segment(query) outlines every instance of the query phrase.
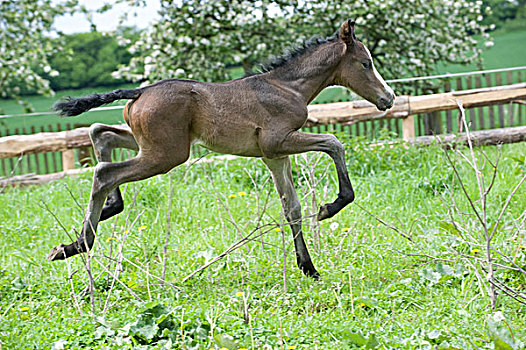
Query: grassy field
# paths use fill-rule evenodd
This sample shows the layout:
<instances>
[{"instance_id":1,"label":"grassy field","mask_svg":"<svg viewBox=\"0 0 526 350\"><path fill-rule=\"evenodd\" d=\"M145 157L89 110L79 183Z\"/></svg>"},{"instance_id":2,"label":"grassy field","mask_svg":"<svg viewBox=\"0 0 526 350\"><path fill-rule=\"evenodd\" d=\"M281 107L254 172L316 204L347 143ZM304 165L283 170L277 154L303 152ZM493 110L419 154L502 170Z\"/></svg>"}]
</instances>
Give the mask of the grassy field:
<instances>
[{"instance_id":1,"label":"grassy field","mask_svg":"<svg viewBox=\"0 0 526 350\"><path fill-rule=\"evenodd\" d=\"M402 143L373 148L363 138L347 139L340 135L348 150L346 160L357 195L356 201L332 219L317 224L311 217L322 203L334 200L338 191L335 171L327 156L312 154L293 157L293 174L303 208L305 238L322 279L318 282L303 276L295 265L294 247L268 172L260 160L238 159L186 164L165 175L122 187L126 204L124 212L100 225L95 248L89 259L78 257L52 264L45 259L50 249L60 243L69 243L82 224L91 186L91 173L41 186L0 189L0 349L277 349L526 349L526 307L499 290L496 307L490 308L487 253L484 230L476 214L495 235L491 241L494 275L502 289L526 294L526 275L516 268L526 269L526 184L516 188L526 175L526 150L523 143L476 149L474 156L481 172L474 172L469 149L448 150L454 169L441 147L413 148ZM497 44L486 52L486 68L522 65L526 31L495 34ZM1 126L10 129L59 123L54 115L0 120ZM37 111L47 110L59 96L77 96L105 90L91 89L63 92L50 99L32 96L30 101ZM90 113L70 123L116 122L121 119L120 111ZM0 101L6 113L23 112L13 101ZM225 256L185 281L191 274L227 250ZM486 203L480 200L478 182L485 188L491 187ZM334 89L321 98L339 99ZM502 56L498 53L509 48L519 53ZM247 244L230 251L230 247L241 240Z\"/></svg>"},{"instance_id":2,"label":"grassy field","mask_svg":"<svg viewBox=\"0 0 526 350\"><path fill-rule=\"evenodd\" d=\"M67 238L80 228L91 185L91 174L38 187L5 190L0 196L0 228L3 243L0 247L0 348L5 349L341 349L524 349L526 340L526 307L500 292L495 310L489 307L486 255L483 231L462 188L470 195L479 214L483 212L474 171L464 158L472 160L467 148L448 152L463 182L458 181L441 148L409 148L403 144L372 149L362 140L346 140L347 162L357 195L356 201L335 217L321 223L305 219L305 234L314 262L323 277L317 282L303 276L296 267L289 228L283 225L279 201L263 164L259 160L239 159L184 165L168 174L125 186L126 211L99 226L98 239L87 269L80 257L52 264L44 259L53 246L71 241ZM523 144L477 149L475 154L482 169L479 178L488 187L494 171L482 152L491 160L500 159L486 205L487 227L497 233L492 240L495 278L524 295L526 289L526 275L506 267L511 263L495 251L501 252L518 266L526 267L525 185L516 191L501 219L497 220L511 193L526 173L526 151ZM293 171L305 217L317 212L317 206L336 197L335 173L326 155L294 156ZM254 239L184 282L184 278L252 232ZM165 259L167 284L160 284ZM163 250L167 229L170 233L166 256ZM94 293L87 291L92 276Z\"/></svg>"},{"instance_id":3,"label":"grassy field","mask_svg":"<svg viewBox=\"0 0 526 350\"><path fill-rule=\"evenodd\" d=\"M498 31L492 34L494 41L494 45L483 50L483 69L495 69L509 67L524 66L526 62L523 57L526 57L526 45L518 44L526 41L526 26L520 29L509 31ZM438 66L437 74L465 72L478 70L482 67L478 67L475 63L467 66L463 65L458 65Z\"/></svg>"}]
</instances>

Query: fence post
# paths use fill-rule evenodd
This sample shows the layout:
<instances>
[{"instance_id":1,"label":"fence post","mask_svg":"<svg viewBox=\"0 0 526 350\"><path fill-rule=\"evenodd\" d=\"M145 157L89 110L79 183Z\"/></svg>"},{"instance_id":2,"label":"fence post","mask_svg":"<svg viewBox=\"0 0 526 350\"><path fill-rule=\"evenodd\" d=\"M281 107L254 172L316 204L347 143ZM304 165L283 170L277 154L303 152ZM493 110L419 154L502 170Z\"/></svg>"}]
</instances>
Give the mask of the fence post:
<instances>
[{"instance_id":1,"label":"fence post","mask_svg":"<svg viewBox=\"0 0 526 350\"><path fill-rule=\"evenodd\" d=\"M425 128L425 133L426 135L430 135L441 134L442 132L442 122L441 113L439 112L432 112L424 114Z\"/></svg>"},{"instance_id":2,"label":"fence post","mask_svg":"<svg viewBox=\"0 0 526 350\"><path fill-rule=\"evenodd\" d=\"M62 165L63 171L68 170L75 169L75 150L73 149L69 149L62 152Z\"/></svg>"},{"instance_id":3,"label":"fence post","mask_svg":"<svg viewBox=\"0 0 526 350\"><path fill-rule=\"evenodd\" d=\"M407 141L411 140L415 138L415 117L414 115L410 115L408 116L402 120L402 136L405 141Z\"/></svg>"},{"instance_id":4,"label":"fence post","mask_svg":"<svg viewBox=\"0 0 526 350\"><path fill-rule=\"evenodd\" d=\"M91 147L81 147L83 148L78 148L78 156L79 162L81 167L89 166L93 166L91 151Z\"/></svg>"}]
</instances>

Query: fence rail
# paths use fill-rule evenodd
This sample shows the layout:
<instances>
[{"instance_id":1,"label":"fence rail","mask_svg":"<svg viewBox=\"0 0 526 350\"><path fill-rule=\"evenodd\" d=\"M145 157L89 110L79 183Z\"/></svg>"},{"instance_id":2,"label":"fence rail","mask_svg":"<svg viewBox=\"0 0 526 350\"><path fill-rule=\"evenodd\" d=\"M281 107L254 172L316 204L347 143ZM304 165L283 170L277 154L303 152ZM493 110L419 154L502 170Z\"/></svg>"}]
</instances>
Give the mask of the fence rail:
<instances>
[{"instance_id":1,"label":"fence rail","mask_svg":"<svg viewBox=\"0 0 526 350\"><path fill-rule=\"evenodd\" d=\"M342 120L328 124L320 121L322 117L317 117L315 111L311 113L311 118L304 131L318 132L342 132L350 135L373 139L385 132L394 137L407 137L412 133L416 136L463 132L463 125L459 122L460 115L453 105L451 109L438 111L434 110L415 114L416 104L407 106L412 110L410 117L405 117L405 111L387 118L370 106L365 104L360 107L361 112L366 112L368 107L376 111L367 117L345 120L345 114L351 97L348 93L342 94L335 94L329 91L328 97L317 101L344 102L331 104L332 108L344 110ZM524 83L526 79L526 66L493 70L391 80L390 84L399 95L404 90L410 96L427 95L435 95L441 93L451 92L457 96L460 91ZM109 123L118 123L120 113L112 111L123 106L110 106L91 110L86 118L76 120L49 117L39 118L40 113L32 113L36 116L6 116L0 120L0 137L5 136L69 130L88 125L94 121ZM82 164L83 160L93 156L89 152L87 147L65 151L54 151L39 153L25 153L21 156L0 159L0 176L12 176L29 173L43 174L59 172L72 166ZM466 110L466 117L472 131L526 125L526 104L504 102L498 105L494 104L487 106L481 105ZM113 154L117 161L129 157L129 153L123 153L119 151ZM314 104L308 108L312 111L321 108L322 105ZM355 101L353 105L358 109L360 102ZM397 107L404 99L397 98ZM194 147L193 152L199 151Z\"/></svg>"},{"instance_id":2,"label":"fence rail","mask_svg":"<svg viewBox=\"0 0 526 350\"><path fill-rule=\"evenodd\" d=\"M486 145L495 145L505 143L513 143L526 141L526 126L518 127L476 131L469 133L469 140L472 144L477 146ZM81 169L72 169L66 170L56 173L40 175L28 174L5 178L0 178L0 188L12 186L23 186L43 184L68 177L75 177L93 170L90 168L83 168ZM421 146L427 146L436 142L440 142L446 145L468 144L468 136L465 132L464 134L452 134L433 136L419 136L410 141L410 145ZM209 159L201 159L196 162L204 162L221 160L226 159L233 159L238 157L225 155L226 156L219 156ZM385 145L385 142L380 144L372 144L371 147Z\"/></svg>"},{"instance_id":3,"label":"fence rail","mask_svg":"<svg viewBox=\"0 0 526 350\"><path fill-rule=\"evenodd\" d=\"M363 100L351 102L313 105L308 107L308 118L306 127L335 124L351 124L367 120L403 118L403 139L408 140L413 139L415 135L412 116L419 113L424 113L456 109L461 105L465 108L470 108L491 105L498 105L518 102L526 99L526 83L512 85L420 96L401 96L396 99L393 108L384 112L379 112L374 105ZM17 135L0 138L0 158L11 158L29 154L60 151L65 152L80 148L92 146L88 133L89 128L85 127L66 131L42 133L30 135ZM125 125L121 125L122 129L130 129ZM69 165L66 169L72 169Z\"/></svg>"},{"instance_id":4,"label":"fence rail","mask_svg":"<svg viewBox=\"0 0 526 350\"><path fill-rule=\"evenodd\" d=\"M483 106L522 103L526 98L526 83L511 85L435 94L420 96L401 96L397 98L392 109L380 113L373 104L363 100L359 101L308 106L309 115L306 127L311 128L330 125L350 125L368 120L389 119L402 119L402 135L405 140L416 140L414 114L426 113L458 109L460 105L465 108L475 108ZM84 151L92 145L89 136L89 128L85 127L66 131L54 132L46 132L29 135L15 135L0 138L0 159L20 157L38 153L61 152L62 156L62 170L70 170L75 168L75 150L80 149ZM498 130L479 134L492 141L487 143L523 141L526 136L526 127L518 127ZM125 124L120 128L129 129ZM424 143L429 141L420 141Z\"/></svg>"}]
</instances>

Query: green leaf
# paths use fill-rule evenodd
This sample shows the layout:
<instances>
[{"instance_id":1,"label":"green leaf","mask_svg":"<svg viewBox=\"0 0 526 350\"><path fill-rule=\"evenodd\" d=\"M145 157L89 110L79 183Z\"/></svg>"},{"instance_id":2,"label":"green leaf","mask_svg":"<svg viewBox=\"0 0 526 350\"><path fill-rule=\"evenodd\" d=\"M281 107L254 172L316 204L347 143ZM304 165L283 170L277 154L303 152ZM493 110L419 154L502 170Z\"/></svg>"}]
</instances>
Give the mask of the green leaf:
<instances>
[{"instance_id":1,"label":"green leaf","mask_svg":"<svg viewBox=\"0 0 526 350\"><path fill-rule=\"evenodd\" d=\"M435 268L429 267L424 268L418 272L420 276L434 284L456 277L462 277L465 272L464 267L458 264L455 269L448 265L441 262L437 263Z\"/></svg>"},{"instance_id":2,"label":"green leaf","mask_svg":"<svg viewBox=\"0 0 526 350\"><path fill-rule=\"evenodd\" d=\"M156 336L159 329L157 324L151 319L142 319L138 321L130 327L130 331L134 335L144 340L152 340Z\"/></svg>"},{"instance_id":3,"label":"green leaf","mask_svg":"<svg viewBox=\"0 0 526 350\"><path fill-rule=\"evenodd\" d=\"M104 317L100 316L96 318L96 321L103 327L111 329L116 330L120 328L120 326L119 322L115 320L111 321L106 320Z\"/></svg>"},{"instance_id":4,"label":"green leaf","mask_svg":"<svg viewBox=\"0 0 526 350\"><path fill-rule=\"evenodd\" d=\"M146 310L145 312L149 310L153 310L154 309L160 305L159 302L155 301L151 301L153 302L149 302L145 304Z\"/></svg>"},{"instance_id":5,"label":"green leaf","mask_svg":"<svg viewBox=\"0 0 526 350\"><path fill-rule=\"evenodd\" d=\"M367 338L358 332L353 332L349 330L344 330L342 333L343 339L346 343L355 345L361 347L365 346L366 349L373 349L379 346L379 342L374 334L371 333L368 338Z\"/></svg>"},{"instance_id":6,"label":"green leaf","mask_svg":"<svg viewBox=\"0 0 526 350\"><path fill-rule=\"evenodd\" d=\"M438 224L438 226L447 232L451 234L458 234L458 230L456 228L452 223L444 221L440 221Z\"/></svg>"},{"instance_id":7,"label":"green leaf","mask_svg":"<svg viewBox=\"0 0 526 350\"><path fill-rule=\"evenodd\" d=\"M24 290L27 286L27 285L20 277L16 277L12 282L11 284L14 291L20 291Z\"/></svg>"},{"instance_id":8,"label":"green leaf","mask_svg":"<svg viewBox=\"0 0 526 350\"><path fill-rule=\"evenodd\" d=\"M436 270L439 274L443 276L447 275L450 276L454 275L454 270L448 265L442 264L440 261L438 264L437 262Z\"/></svg>"},{"instance_id":9,"label":"green leaf","mask_svg":"<svg viewBox=\"0 0 526 350\"><path fill-rule=\"evenodd\" d=\"M363 336L362 334L358 333L352 333L350 332L345 334L345 340L353 344L361 347L367 344L368 339Z\"/></svg>"},{"instance_id":10,"label":"green leaf","mask_svg":"<svg viewBox=\"0 0 526 350\"><path fill-rule=\"evenodd\" d=\"M369 338L367 341L366 345L366 349L374 349L380 345L379 341L373 333L372 332L369 336Z\"/></svg>"},{"instance_id":11,"label":"green leaf","mask_svg":"<svg viewBox=\"0 0 526 350\"><path fill-rule=\"evenodd\" d=\"M419 271L418 274L425 279L435 284L439 282L442 276L441 274L433 270L432 268L426 267Z\"/></svg>"},{"instance_id":12,"label":"green leaf","mask_svg":"<svg viewBox=\"0 0 526 350\"><path fill-rule=\"evenodd\" d=\"M427 333L427 337L432 340L437 339L441 336L441 331L436 329Z\"/></svg>"},{"instance_id":13,"label":"green leaf","mask_svg":"<svg viewBox=\"0 0 526 350\"><path fill-rule=\"evenodd\" d=\"M517 156L511 156L510 158L514 160L517 163L521 165L526 165L526 156L525 158L521 158Z\"/></svg>"},{"instance_id":14,"label":"green leaf","mask_svg":"<svg viewBox=\"0 0 526 350\"><path fill-rule=\"evenodd\" d=\"M129 334L148 342L154 339L163 330L172 326L173 326L169 314L162 304L155 302L146 304L146 308L142 313L138 315L136 321L129 325Z\"/></svg>"},{"instance_id":15,"label":"green leaf","mask_svg":"<svg viewBox=\"0 0 526 350\"><path fill-rule=\"evenodd\" d=\"M107 337L111 337L115 335L115 331L113 329L105 327L106 326L98 326L96 330L94 335L95 339L100 339L104 336Z\"/></svg>"},{"instance_id":16,"label":"green leaf","mask_svg":"<svg viewBox=\"0 0 526 350\"><path fill-rule=\"evenodd\" d=\"M161 334L161 338L171 338L172 334L173 335L177 333L173 330L166 328L164 329L163 329Z\"/></svg>"},{"instance_id":17,"label":"green leaf","mask_svg":"<svg viewBox=\"0 0 526 350\"><path fill-rule=\"evenodd\" d=\"M488 320L488 328L489 334L495 346L495 350L515 350L516 346L512 336L506 326L496 323L491 320Z\"/></svg>"},{"instance_id":18,"label":"green leaf","mask_svg":"<svg viewBox=\"0 0 526 350\"><path fill-rule=\"evenodd\" d=\"M240 347L239 346L235 341L232 336L231 336L227 334L217 334L213 337L216 343L219 347L223 347L228 349L231 350L236 350Z\"/></svg>"}]
</instances>

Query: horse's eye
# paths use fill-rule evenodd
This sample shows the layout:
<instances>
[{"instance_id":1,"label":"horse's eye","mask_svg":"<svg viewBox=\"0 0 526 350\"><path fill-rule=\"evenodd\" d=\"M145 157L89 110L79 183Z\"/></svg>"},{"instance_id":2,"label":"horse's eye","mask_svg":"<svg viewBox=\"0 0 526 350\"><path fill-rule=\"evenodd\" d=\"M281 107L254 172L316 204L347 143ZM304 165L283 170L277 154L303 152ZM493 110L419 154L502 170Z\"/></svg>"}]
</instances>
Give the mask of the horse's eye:
<instances>
[{"instance_id":1,"label":"horse's eye","mask_svg":"<svg viewBox=\"0 0 526 350\"><path fill-rule=\"evenodd\" d=\"M362 66L366 69L372 68L371 67L371 63L367 61L363 61L365 62L362 62Z\"/></svg>"}]
</instances>

